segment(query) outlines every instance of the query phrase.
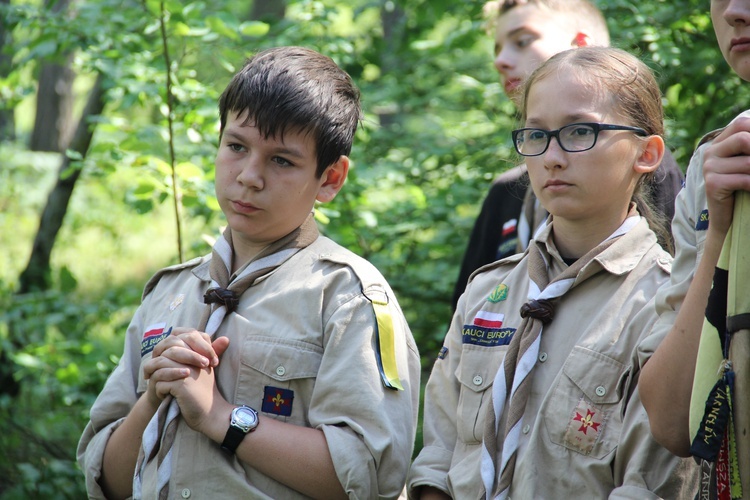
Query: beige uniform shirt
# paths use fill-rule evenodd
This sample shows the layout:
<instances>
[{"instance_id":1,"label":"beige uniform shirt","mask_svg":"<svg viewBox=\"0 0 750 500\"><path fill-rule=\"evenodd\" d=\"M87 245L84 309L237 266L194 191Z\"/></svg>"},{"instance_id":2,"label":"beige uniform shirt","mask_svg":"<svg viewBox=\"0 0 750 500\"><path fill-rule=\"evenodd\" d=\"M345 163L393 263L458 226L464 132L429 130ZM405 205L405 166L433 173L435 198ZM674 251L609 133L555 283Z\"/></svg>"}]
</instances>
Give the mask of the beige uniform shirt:
<instances>
[{"instance_id":1,"label":"beige uniform shirt","mask_svg":"<svg viewBox=\"0 0 750 500\"><path fill-rule=\"evenodd\" d=\"M656 306L659 317L653 329L655 337L661 339L671 330L694 276L694 272L703 254L709 219L703 172L704 153L711 142L707 141L696 150L689 164L686 177L685 186L676 199L676 208L672 226L675 242L675 257L670 281L668 285L661 288L656 297ZM694 392L699 394L691 403L690 434L694 436L703 414L706 398L710 389L716 381L718 366L703 367L700 356L695 375L706 374L697 377ZM750 109L737 116L750 117Z\"/></svg>"},{"instance_id":2,"label":"beige uniform shirt","mask_svg":"<svg viewBox=\"0 0 750 500\"><path fill-rule=\"evenodd\" d=\"M532 390L524 413L519 453L509 497L518 499L619 498L692 498L692 478L681 474L681 467L692 466L692 461L681 461L651 439L646 413L639 400L635 384L645 355L638 346L646 338L655 319L652 299L658 287L668 280L671 257L660 248L644 219L632 230L620 238L579 273L592 276L569 291L556 305L554 321L544 327L538 361L533 372ZM442 349L426 387L424 418L424 447L411 468L408 484L409 493L422 484L437 487L459 500L479 498L483 490L480 474L480 450L490 390L514 331L521 323L519 309L526 300L528 287L527 257L524 253L484 267L475 273L459 303ZM552 242L549 225L537 237L556 276L565 267ZM481 311L504 315L501 326L490 329L478 327Z\"/></svg>"},{"instance_id":3,"label":"beige uniform shirt","mask_svg":"<svg viewBox=\"0 0 750 500\"><path fill-rule=\"evenodd\" d=\"M247 404L268 417L324 431L339 481L351 498L396 498L402 492L412 452L418 411L420 363L417 348L392 290L374 266L322 236L316 241L257 282L242 295L236 312L227 316L216 334L230 338L230 345L216 370L218 386L226 399L235 404ZM85 473L89 498L104 498L99 485L103 453L112 432L120 425L148 384L143 378L142 364L151 356L156 330L179 326L197 326L204 308L202 297L209 284L208 257L160 272L147 286L144 298L127 331L124 354L92 408L89 422L78 446L78 460ZM169 486L170 498L299 498L303 496L239 461L235 456L223 452L219 445L180 421L174 447L174 461ZM381 382L376 358L375 321L373 306L363 293L387 295L394 326L396 359L403 392L385 388ZM271 413L261 410L276 388L291 391L282 394L290 406L270 405ZM155 474L145 471L143 490L146 498L155 498L155 484L147 482Z\"/></svg>"}]
</instances>

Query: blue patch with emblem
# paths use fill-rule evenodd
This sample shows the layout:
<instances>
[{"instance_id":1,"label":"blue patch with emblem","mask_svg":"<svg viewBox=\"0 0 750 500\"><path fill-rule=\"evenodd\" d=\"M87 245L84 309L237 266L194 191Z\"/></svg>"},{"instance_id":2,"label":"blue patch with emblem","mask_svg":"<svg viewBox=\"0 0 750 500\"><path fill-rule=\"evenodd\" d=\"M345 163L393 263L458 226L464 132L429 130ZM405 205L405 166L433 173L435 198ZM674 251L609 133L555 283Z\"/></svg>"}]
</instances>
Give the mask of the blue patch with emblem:
<instances>
[{"instance_id":1,"label":"blue patch with emblem","mask_svg":"<svg viewBox=\"0 0 750 500\"><path fill-rule=\"evenodd\" d=\"M437 358L438 359L445 359L448 353L448 348L445 346L443 346L440 350L438 355Z\"/></svg>"},{"instance_id":2,"label":"blue patch with emblem","mask_svg":"<svg viewBox=\"0 0 750 500\"><path fill-rule=\"evenodd\" d=\"M708 229L709 221L709 217L708 210L704 209L700 214L696 223L695 229L699 231L704 231Z\"/></svg>"},{"instance_id":3,"label":"blue patch with emblem","mask_svg":"<svg viewBox=\"0 0 750 500\"><path fill-rule=\"evenodd\" d=\"M261 411L263 412L283 416L290 416L292 412L292 405L294 397L294 392L291 390L269 386L265 386Z\"/></svg>"},{"instance_id":4,"label":"blue patch with emblem","mask_svg":"<svg viewBox=\"0 0 750 500\"><path fill-rule=\"evenodd\" d=\"M491 347L507 345L510 343L516 330L515 328L488 328L475 325L464 325L462 332L462 343L487 347Z\"/></svg>"}]
</instances>

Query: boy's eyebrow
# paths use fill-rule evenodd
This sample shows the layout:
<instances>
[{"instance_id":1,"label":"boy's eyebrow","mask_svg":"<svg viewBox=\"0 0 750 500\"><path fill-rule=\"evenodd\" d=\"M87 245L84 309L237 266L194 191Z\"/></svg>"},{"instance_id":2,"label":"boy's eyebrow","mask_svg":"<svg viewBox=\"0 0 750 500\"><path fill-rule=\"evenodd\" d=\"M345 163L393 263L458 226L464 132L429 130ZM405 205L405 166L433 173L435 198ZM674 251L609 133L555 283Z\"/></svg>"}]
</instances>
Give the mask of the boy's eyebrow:
<instances>
[{"instance_id":1,"label":"boy's eyebrow","mask_svg":"<svg viewBox=\"0 0 750 500\"><path fill-rule=\"evenodd\" d=\"M509 31L508 30L507 37L511 37L522 31L532 31L524 25L521 26L513 29Z\"/></svg>"},{"instance_id":2,"label":"boy's eyebrow","mask_svg":"<svg viewBox=\"0 0 750 500\"><path fill-rule=\"evenodd\" d=\"M305 153L297 148L291 147L281 142L279 146L275 147L275 153L282 154L299 158L305 158ZM223 136L234 139L241 142L246 141L246 137L239 132L234 130L233 128L227 127L225 130Z\"/></svg>"}]
</instances>

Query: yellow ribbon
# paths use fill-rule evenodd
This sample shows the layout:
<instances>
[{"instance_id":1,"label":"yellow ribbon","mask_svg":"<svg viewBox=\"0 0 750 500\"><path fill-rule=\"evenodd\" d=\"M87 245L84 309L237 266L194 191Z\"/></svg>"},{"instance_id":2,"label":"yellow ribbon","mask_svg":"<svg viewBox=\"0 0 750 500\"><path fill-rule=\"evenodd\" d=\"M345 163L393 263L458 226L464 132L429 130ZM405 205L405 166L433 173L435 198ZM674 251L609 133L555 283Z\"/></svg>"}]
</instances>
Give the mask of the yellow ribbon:
<instances>
[{"instance_id":1,"label":"yellow ribbon","mask_svg":"<svg viewBox=\"0 0 750 500\"><path fill-rule=\"evenodd\" d=\"M399 378L395 350L395 340L392 316L388 307L388 303L368 297L372 303L377 322L377 355L380 374L383 385L387 388L395 390L404 390Z\"/></svg>"}]
</instances>

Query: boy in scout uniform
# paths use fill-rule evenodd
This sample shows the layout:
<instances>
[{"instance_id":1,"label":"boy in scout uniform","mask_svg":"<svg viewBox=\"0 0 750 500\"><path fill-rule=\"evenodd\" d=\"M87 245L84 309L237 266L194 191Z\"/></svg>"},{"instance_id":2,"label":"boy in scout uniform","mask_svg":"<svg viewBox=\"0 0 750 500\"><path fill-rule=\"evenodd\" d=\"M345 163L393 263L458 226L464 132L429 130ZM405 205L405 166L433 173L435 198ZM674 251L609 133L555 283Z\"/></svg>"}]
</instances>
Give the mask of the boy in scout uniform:
<instances>
[{"instance_id":1,"label":"boy in scout uniform","mask_svg":"<svg viewBox=\"0 0 750 500\"><path fill-rule=\"evenodd\" d=\"M209 255L158 272L146 285L142 301L126 333L124 354L93 406L77 451L90 498L368 498L396 498L402 492L414 442L419 396L419 357L415 343L391 288L372 265L319 234L312 213L315 201L332 201L346 180L352 142L361 114L358 91L347 74L329 58L309 49L283 46L256 54L234 77L220 98L220 142L216 160L216 195L229 225Z\"/></svg>"},{"instance_id":2,"label":"boy in scout uniform","mask_svg":"<svg viewBox=\"0 0 750 500\"><path fill-rule=\"evenodd\" d=\"M699 431L711 389L730 367L723 363L727 339L703 330L704 320L708 319L707 308L714 284L721 286L715 276L734 215L733 211L737 192L750 191L750 110L745 102L744 109L725 128L712 132L703 138L690 161L685 188L678 197L673 227L675 238L675 261L670 283L659 291L656 304L659 317L653 331L666 337L643 370L642 385L643 402L649 416L651 429L656 439L675 454L687 457L691 452L691 444ZM711 0L710 6L711 17L719 49L732 70L745 82L750 82L750 0ZM720 322L730 329L725 310ZM727 442L720 438L717 443L726 451ZM745 494L742 498L747 498L750 486L743 484ZM746 281L746 277L739 277L738 282Z\"/></svg>"}]
</instances>

